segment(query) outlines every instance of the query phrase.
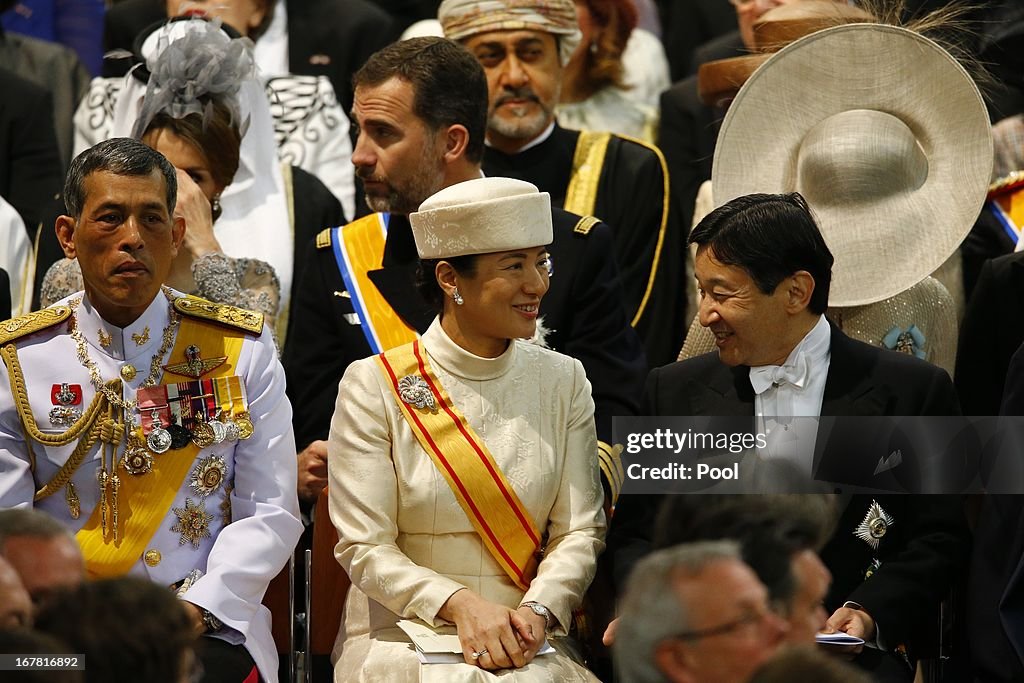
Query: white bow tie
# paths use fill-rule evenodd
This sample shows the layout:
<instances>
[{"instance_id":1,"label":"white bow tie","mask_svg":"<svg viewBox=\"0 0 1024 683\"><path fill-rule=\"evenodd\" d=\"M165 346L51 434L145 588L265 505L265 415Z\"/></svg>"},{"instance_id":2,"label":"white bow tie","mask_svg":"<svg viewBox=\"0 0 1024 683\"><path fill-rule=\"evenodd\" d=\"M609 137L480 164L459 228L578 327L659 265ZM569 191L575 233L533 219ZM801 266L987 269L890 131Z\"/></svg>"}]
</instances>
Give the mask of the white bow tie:
<instances>
[{"instance_id":1,"label":"white bow tie","mask_svg":"<svg viewBox=\"0 0 1024 683\"><path fill-rule=\"evenodd\" d=\"M798 388L803 388L807 381L810 369L809 359L804 351L797 354L792 364L751 367L749 373L750 381L755 394L759 395L773 387L788 383Z\"/></svg>"}]
</instances>

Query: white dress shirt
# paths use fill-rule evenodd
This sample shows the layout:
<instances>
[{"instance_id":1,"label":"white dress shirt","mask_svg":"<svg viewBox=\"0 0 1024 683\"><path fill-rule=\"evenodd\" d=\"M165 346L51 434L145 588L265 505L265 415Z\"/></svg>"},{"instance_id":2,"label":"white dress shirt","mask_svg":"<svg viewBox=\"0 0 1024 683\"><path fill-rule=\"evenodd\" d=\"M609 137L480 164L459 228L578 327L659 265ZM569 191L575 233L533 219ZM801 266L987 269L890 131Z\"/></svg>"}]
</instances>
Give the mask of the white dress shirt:
<instances>
[{"instance_id":1,"label":"white dress shirt","mask_svg":"<svg viewBox=\"0 0 1024 683\"><path fill-rule=\"evenodd\" d=\"M767 453L762 453L762 457L790 459L799 464L802 471L810 472L813 459L813 448L816 435L816 425L810 420L805 424L793 422L792 417L816 417L820 415L830 361L831 330L825 316L820 316L816 324L794 348L782 366L750 367L751 383L755 392L755 413L758 419L758 429L766 434L768 442Z\"/></svg>"}]
</instances>

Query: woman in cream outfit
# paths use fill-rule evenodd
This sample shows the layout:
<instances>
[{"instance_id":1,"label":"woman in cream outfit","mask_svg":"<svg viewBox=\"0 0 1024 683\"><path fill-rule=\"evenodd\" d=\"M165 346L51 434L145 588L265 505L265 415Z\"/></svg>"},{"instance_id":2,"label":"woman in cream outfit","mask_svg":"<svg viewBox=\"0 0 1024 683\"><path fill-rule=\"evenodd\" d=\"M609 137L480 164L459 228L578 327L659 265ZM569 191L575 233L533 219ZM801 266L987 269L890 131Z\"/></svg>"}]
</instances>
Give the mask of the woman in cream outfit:
<instances>
[{"instance_id":1,"label":"woman in cream outfit","mask_svg":"<svg viewBox=\"0 0 1024 683\"><path fill-rule=\"evenodd\" d=\"M605 533L590 387L580 362L525 341L534 335L538 305L547 288L550 267L545 247L552 239L549 197L530 184L503 178L483 178L453 185L427 199L410 219L425 276L422 288L442 312L419 341L441 384L490 452L545 539L544 554L527 592L518 588L489 553L445 479L415 437L374 357L350 365L341 383L329 441L330 513L340 535L335 555L352 580L335 652L335 681L596 681L576 660L568 645L560 641L593 576ZM408 638L395 624L400 618L420 619L431 625L455 624L465 663L421 665ZM533 657L544 640L545 629L557 652Z\"/></svg>"}]
</instances>

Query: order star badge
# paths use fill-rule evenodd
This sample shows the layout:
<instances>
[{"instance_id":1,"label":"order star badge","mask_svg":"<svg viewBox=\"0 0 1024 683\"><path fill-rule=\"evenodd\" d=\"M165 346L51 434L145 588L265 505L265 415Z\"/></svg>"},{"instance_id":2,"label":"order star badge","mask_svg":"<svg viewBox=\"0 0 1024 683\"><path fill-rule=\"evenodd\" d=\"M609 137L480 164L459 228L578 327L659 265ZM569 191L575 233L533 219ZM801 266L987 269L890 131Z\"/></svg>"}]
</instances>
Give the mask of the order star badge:
<instances>
[{"instance_id":1,"label":"order star badge","mask_svg":"<svg viewBox=\"0 0 1024 683\"><path fill-rule=\"evenodd\" d=\"M190 542L194 549L198 549L202 539L211 537L209 525L215 516L208 513L202 503L194 503L190 498L186 498L185 508L171 508L179 520L171 527L172 531L180 534L179 546Z\"/></svg>"},{"instance_id":2,"label":"order star badge","mask_svg":"<svg viewBox=\"0 0 1024 683\"><path fill-rule=\"evenodd\" d=\"M225 478L227 470L226 464L222 456L212 455L200 460L191 474L190 488L198 495L204 498L210 495L219 489Z\"/></svg>"},{"instance_id":3,"label":"order star badge","mask_svg":"<svg viewBox=\"0 0 1024 683\"><path fill-rule=\"evenodd\" d=\"M894 524L894 519L880 505L877 501L873 500L864 518L853 532L855 536L877 550L880 541L887 532L888 528Z\"/></svg>"}]
</instances>

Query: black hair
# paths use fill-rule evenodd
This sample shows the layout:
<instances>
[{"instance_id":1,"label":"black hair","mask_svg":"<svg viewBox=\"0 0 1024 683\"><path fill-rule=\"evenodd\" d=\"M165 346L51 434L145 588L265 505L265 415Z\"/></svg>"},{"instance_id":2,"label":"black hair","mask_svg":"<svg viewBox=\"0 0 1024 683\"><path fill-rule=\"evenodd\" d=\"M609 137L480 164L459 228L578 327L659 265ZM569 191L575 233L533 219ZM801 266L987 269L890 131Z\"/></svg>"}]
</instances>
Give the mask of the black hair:
<instances>
[{"instance_id":1,"label":"black hair","mask_svg":"<svg viewBox=\"0 0 1024 683\"><path fill-rule=\"evenodd\" d=\"M99 143L79 154L72 162L68 170L64 186L64 201L69 215L77 220L81 217L85 202L85 180L91 173L104 171L123 176L146 176L152 173L154 169L159 169L165 180L167 208L168 214L172 216L176 204L177 178L175 169L165 157L140 141L129 138L112 138Z\"/></svg>"},{"instance_id":2,"label":"black hair","mask_svg":"<svg viewBox=\"0 0 1024 683\"><path fill-rule=\"evenodd\" d=\"M416 277L416 286L419 293L426 302L439 314L443 312L446 295L437 281L435 273L437 264L443 261L449 263L459 276L470 278L474 277L476 273L478 254L466 255L442 259L428 259L419 261Z\"/></svg>"},{"instance_id":3,"label":"black hair","mask_svg":"<svg viewBox=\"0 0 1024 683\"><path fill-rule=\"evenodd\" d=\"M808 307L812 313L823 314L827 308L834 258L827 245L804 198L796 192L788 194L753 194L739 197L712 211L692 231L689 241L701 247L709 246L715 259L725 265L738 266L748 273L763 294L772 294L782 280L801 270L810 272L815 284Z\"/></svg>"},{"instance_id":4,"label":"black hair","mask_svg":"<svg viewBox=\"0 0 1024 683\"><path fill-rule=\"evenodd\" d=\"M437 37L419 37L393 43L373 54L353 78L353 87L376 86L396 77L406 81L412 85L414 93L412 112L434 132L446 126L459 125L465 126L469 133L465 156L468 161L478 163L482 160L487 119L488 99L487 81L482 66L464 47L452 41Z\"/></svg>"}]
</instances>

